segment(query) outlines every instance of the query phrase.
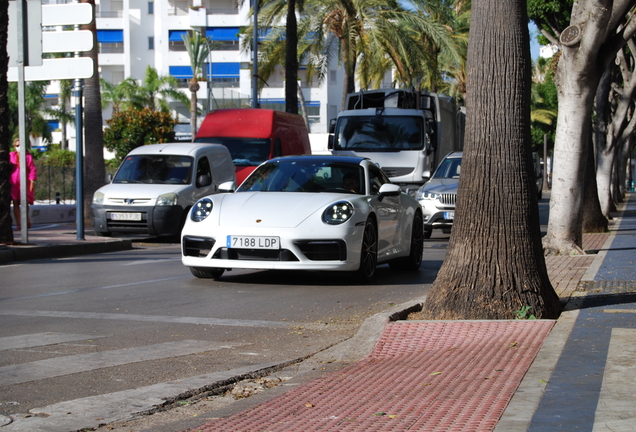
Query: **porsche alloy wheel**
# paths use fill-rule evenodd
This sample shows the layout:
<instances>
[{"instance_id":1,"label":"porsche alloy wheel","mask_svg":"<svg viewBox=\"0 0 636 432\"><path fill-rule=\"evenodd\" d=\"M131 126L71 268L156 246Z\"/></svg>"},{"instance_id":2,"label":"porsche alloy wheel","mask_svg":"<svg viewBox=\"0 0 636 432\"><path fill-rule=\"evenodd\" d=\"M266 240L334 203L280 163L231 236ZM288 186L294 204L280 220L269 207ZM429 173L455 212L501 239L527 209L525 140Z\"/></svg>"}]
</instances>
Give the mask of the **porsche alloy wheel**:
<instances>
[{"instance_id":1,"label":"porsche alloy wheel","mask_svg":"<svg viewBox=\"0 0 636 432\"><path fill-rule=\"evenodd\" d=\"M225 270L224 268L215 268L193 267L189 267L190 271L195 277L200 278L216 279L221 277Z\"/></svg>"},{"instance_id":2,"label":"porsche alloy wheel","mask_svg":"<svg viewBox=\"0 0 636 432\"><path fill-rule=\"evenodd\" d=\"M360 258L360 266L356 274L357 279L362 282L369 282L374 276L377 264L377 231L373 221L367 221L365 225L362 241L362 244Z\"/></svg>"},{"instance_id":3,"label":"porsche alloy wheel","mask_svg":"<svg viewBox=\"0 0 636 432\"><path fill-rule=\"evenodd\" d=\"M422 216L420 212L416 212L413 220L410 249L410 253L408 257L398 259L389 263L391 269L398 270L414 271L418 270L421 265L423 258L424 240L425 236Z\"/></svg>"}]
</instances>

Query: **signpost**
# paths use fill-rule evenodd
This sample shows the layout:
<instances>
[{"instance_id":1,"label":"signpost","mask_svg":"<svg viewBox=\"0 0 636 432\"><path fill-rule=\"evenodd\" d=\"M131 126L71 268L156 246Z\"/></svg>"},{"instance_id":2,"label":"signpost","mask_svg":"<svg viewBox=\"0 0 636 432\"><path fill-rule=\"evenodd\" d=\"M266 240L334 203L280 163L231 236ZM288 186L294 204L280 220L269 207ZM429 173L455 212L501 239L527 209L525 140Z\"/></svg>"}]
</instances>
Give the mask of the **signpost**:
<instances>
[{"instance_id":1,"label":"signpost","mask_svg":"<svg viewBox=\"0 0 636 432\"><path fill-rule=\"evenodd\" d=\"M92 59L80 57L80 52L93 49L93 32L79 30L80 24L90 24L93 20L92 5L84 3L42 6L41 0L9 0L9 9L10 14L7 47L11 62L14 58L17 64L8 68L8 81L18 82L18 106L20 149L20 165L21 201L26 211L27 196L27 181L26 156L28 138L25 117L25 81L72 79L76 79L76 94L81 100L81 79L91 77L93 73ZM80 100L77 127L76 166L77 192L76 197L78 239L83 239L83 203L81 198L83 194L82 185L83 173L81 169L83 156L81 110ZM28 213L22 210L20 224L22 228L21 235L21 243L28 244ZM55 53L59 52L74 52L76 57L57 59L42 59L42 53ZM41 32L43 27L74 25L74 31L63 32Z\"/></svg>"}]
</instances>

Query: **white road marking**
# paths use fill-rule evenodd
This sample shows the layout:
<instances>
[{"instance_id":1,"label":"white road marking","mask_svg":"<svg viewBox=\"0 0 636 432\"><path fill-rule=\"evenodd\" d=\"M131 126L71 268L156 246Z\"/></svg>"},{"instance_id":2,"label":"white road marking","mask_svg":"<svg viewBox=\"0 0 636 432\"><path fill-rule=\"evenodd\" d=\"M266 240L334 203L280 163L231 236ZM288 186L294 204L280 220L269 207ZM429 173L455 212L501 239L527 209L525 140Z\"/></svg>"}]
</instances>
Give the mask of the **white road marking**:
<instances>
[{"instance_id":1,"label":"white road marking","mask_svg":"<svg viewBox=\"0 0 636 432\"><path fill-rule=\"evenodd\" d=\"M87 428L95 428L102 424L107 424L117 421L131 418L133 414L149 410L169 399L193 390L207 387L212 384L273 367L279 363L269 363L267 364L248 366L231 370L206 374L129 390L72 400L29 410L30 416L18 415L12 416L14 422L1 428L3 432L54 432L76 430ZM43 414L43 416L37 416L33 414Z\"/></svg>"},{"instance_id":2,"label":"white road marking","mask_svg":"<svg viewBox=\"0 0 636 432\"><path fill-rule=\"evenodd\" d=\"M246 345L242 343L223 343L208 341L184 340L180 341L123 349L60 357L13 365L0 367L0 386L10 385L94 370L104 368L139 362L180 356L221 349L226 349Z\"/></svg>"},{"instance_id":3,"label":"white road marking","mask_svg":"<svg viewBox=\"0 0 636 432\"><path fill-rule=\"evenodd\" d=\"M0 338L0 351L5 350L22 349L39 346L43 346L75 341L87 340L105 337L107 336L76 334L62 333L49 332L47 333L40 333Z\"/></svg>"},{"instance_id":4,"label":"white road marking","mask_svg":"<svg viewBox=\"0 0 636 432\"><path fill-rule=\"evenodd\" d=\"M604 371L603 380L594 422L593 432L632 432L636 423L636 392L633 387L636 380L636 338L636 329L618 328L613 328Z\"/></svg>"},{"instance_id":5,"label":"white road marking","mask_svg":"<svg viewBox=\"0 0 636 432\"><path fill-rule=\"evenodd\" d=\"M0 315L33 316L80 319L119 320L174 323L181 324L198 324L224 326L251 327L262 327L269 328L274 327L283 328L293 326L298 326L309 327L308 325L292 322L287 322L256 320L222 319L197 317L184 317L153 315L97 313L79 312L49 311L35 310L0 310Z\"/></svg>"},{"instance_id":6,"label":"white road marking","mask_svg":"<svg viewBox=\"0 0 636 432\"><path fill-rule=\"evenodd\" d=\"M636 313L636 309L606 309L602 312L607 313L615 314L628 313Z\"/></svg>"}]
</instances>

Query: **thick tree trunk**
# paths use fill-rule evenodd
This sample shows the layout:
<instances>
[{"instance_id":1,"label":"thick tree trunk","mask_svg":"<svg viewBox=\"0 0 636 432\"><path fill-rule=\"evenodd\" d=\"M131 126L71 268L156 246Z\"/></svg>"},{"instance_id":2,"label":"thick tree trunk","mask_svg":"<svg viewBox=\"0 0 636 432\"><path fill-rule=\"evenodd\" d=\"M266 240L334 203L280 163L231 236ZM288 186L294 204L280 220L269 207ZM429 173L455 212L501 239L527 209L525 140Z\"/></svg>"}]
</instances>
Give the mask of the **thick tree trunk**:
<instances>
[{"instance_id":1,"label":"thick tree trunk","mask_svg":"<svg viewBox=\"0 0 636 432\"><path fill-rule=\"evenodd\" d=\"M93 23L82 28L93 31L94 49L84 55L93 59L94 70L92 78L85 79L84 96L85 105L84 110L84 149L85 153L84 166L84 217L87 221L90 216L90 207L94 192L105 184L105 165L104 161L103 124L101 101L101 92L99 79L98 56L98 45L96 35L96 25L94 19ZM92 4L94 14L95 7L95 0L83 1Z\"/></svg>"},{"instance_id":2,"label":"thick tree trunk","mask_svg":"<svg viewBox=\"0 0 636 432\"><path fill-rule=\"evenodd\" d=\"M475 0L472 5L467 74L467 115L465 145L455 219L447 256L426 300L423 313L426 319L511 319L526 305L537 318L556 318L561 310L560 302L549 281L542 248L536 191L534 180L530 141L530 104L531 66L525 0Z\"/></svg>"},{"instance_id":3,"label":"thick tree trunk","mask_svg":"<svg viewBox=\"0 0 636 432\"><path fill-rule=\"evenodd\" d=\"M2 2L0 5L0 243L5 244L14 242L10 207L11 205L11 185L10 181L11 167L9 156L10 150L9 112L8 101L8 87L7 78L8 56L6 47L7 45L8 19L8 2Z\"/></svg>"},{"instance_id":4,"label":"thick tree trunk","mask_svg":"<svg viewBox=\"0 0 636 432\"><path fill-rule=\"evenodd\" d=\"M583 210L582 231L585 233L593 233L606 232L608 229L608 220L601 211L601 207L599 202L595 171L594 146L588 144L588 153L586 165L586 174L585 178Z\"/></svg>"}]
</instances>

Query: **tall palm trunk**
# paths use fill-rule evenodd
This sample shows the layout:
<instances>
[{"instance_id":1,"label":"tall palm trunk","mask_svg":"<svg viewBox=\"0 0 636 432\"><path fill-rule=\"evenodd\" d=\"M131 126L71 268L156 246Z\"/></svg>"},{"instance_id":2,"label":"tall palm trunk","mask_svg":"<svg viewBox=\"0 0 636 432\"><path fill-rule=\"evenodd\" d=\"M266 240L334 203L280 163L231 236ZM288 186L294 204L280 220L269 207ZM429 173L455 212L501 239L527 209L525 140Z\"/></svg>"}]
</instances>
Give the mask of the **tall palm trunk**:
<instances>
[{"instance_id":1,"label":"tall palm trunk","mask_svg":"<svg viewBox=\"0 0 636 432\"><path fill-rule=\"evenodd\" d=\"M93 23L82 27L93 32L93 49L84 54L93 60L94 71L92 77L85 80L84 87L84 147L85 151L84 170L84 216L87 220L90 216L90 206L94 192L105 184L105 165L104 161L103 124L98 63L98 55L99 49L97 41L95 18ZM95 7L95 0L82 0L83 3L88 3L92 5L94 15Z\"/></svg>"},{"instance_id":2,"label":"tall palm trunk","mask_svg":"<svg viewBox=\"0 0 636 432\"><path fill-rule=\"evenodd\" d=\"M513 319L516 311L529 306L532 314L539 318L557 318L561 309L560 302L550 283L542 250L537 198L530 147L530 104L531 64L525 0L475 0L472 4L471 26L468 55L468 90L465 144L455 219L447 256L427 297L424 307L425 319Z\"/></svg>"},{"instance_id":3,"label":"tall palm trunk","mask_svg":"<svg viewBox=\"0 0 636 432\"><path fill-rule=\"evenodd\" d=\"M193 77L189 82L189 89L191 93L190 104L191 128L191 141L194 142L197 129L197 93L200 88L197 78L193 76Z\"/></svg>"},{"instance_id":4,"label":"tall palm trunk","mask_svg":"<svg viewBox=\"0 0 636 432\"><path fill-rule=\"evenodd\" d=\"M298 114L298 94L297 90L298 86L297 80L298 74L298 60L297 47L298 43L296 11L296 0L287 0L286 40L285 73L286 80L285 83L285 94L286 112Z\"/></svg>"}]
</instances>

